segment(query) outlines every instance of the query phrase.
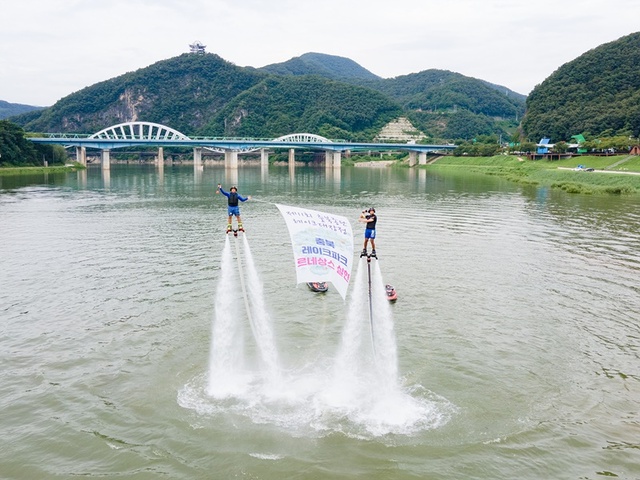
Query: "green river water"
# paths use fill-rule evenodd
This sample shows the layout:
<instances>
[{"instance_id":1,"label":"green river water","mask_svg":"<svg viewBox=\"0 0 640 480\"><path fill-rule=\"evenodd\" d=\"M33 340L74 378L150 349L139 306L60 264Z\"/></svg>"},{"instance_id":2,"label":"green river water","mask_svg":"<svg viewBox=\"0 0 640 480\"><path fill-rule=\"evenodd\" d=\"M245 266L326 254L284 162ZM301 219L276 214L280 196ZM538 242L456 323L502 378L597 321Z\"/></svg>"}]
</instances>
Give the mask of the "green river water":
<instances>
[{"instance_id":1,"label":"green river water","mask_svg":"<svg viewBox=\"0 0 640 480\"><path fill-rule=\"evenodd\" d=\"M166 166L161 173L152 166L114 165L108 173L98 169L50 176L0 177L0 479L84 478L173 479L556 479L640 478L640 198L633 196L583 196L461 173L433 174L425 170L344 167L340 170L242 167L236 172L217 167ZM399 299L394 305L377 304L375 314L384 320L385 356L367 357L365 331L347 334L348 319L366 307L357 297L363 286L357 261L346 302L332 289L322 295L296 284L290 237L275 203L331 212L352 219L356 252L362 248L363 226L356 221L364 207L375 206L378 216L378 277L395 286ZM221 396L212 394L209 366L217 303L222 296L241 320L244 302L224 276L226 205L215 184L238 184L240 194L253 196L241 209L254 266L246 272L261 285L260 299L271 328L280 377L278 384L257 384L259 342L246 327L239 354L250 363L240 389ZM341 382L335 381L355 364L361 373Z\"/></svg>"}]
</instances>

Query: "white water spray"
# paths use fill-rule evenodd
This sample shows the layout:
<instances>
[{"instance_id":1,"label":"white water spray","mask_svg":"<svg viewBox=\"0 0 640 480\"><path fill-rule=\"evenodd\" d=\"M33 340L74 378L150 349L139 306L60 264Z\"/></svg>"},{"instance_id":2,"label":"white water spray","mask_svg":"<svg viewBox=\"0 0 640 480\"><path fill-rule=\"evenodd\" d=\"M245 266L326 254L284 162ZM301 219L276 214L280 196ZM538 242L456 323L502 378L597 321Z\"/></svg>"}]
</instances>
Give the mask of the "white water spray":
<instances>
[{"instance_id":1,"label":"white water spray","mask_svg":"<svg viewBox=\"0 0 640 480\"><path fill-rule=\"evenodd\" d=\"M263 285L259 277L253 258L246 235L243 235L244 251L246 263L246 269L248 292L247 291L252 307L252 319L255 338L262 359L266 380L273 386L277 387L281 379L277 350L272 326L272 322L265 303Z\"/></svg>"},{"instance_id":2,"label":"white water spray","mask_svg":"<svg viewBox=\"0 0 640 480\"><path fill-rule=\"evenodd\" d=\"M368 338L371 333L367 330L368 324L368 315L367 280L366 269L361 266L357 269L345 324L343 330L341 344L337 353L334 369L334 379L336 390L346 394L350 392L349 386L358 385L358 378L362 377L363 371L375 361L372 349L372 343Z\"/></svg>"},{"instance_id":3,"label":"white water spray","mask_svg":"<svg viewBox=\"0 0 640 480\"><path fill-rule=\"evenodd\" d=\"M391 397L396 397L399 393L396 344L394 334L392 313L386 297L385 288L377 260L371 263L371 309L369 303L369 279L367 262L364 258L360 263L355 278L346 321L334 368L333 383L326 393L326 399L333 407L350 411L350 416L370 418L380 414L381 405L387 403Z\"/></svg>"},{"instance_id":4,"label":"white water spray","mask_svg":"<svg viewBox=\"0 0 640 480\"><path fill-rule=\"evenodd\" d=\"M208 394L217 397L223 397L238 394L245 390L242 372L244 367L244 336L241 321L241 316L237 315L238 290L237 285L238 280L236 271L234 267L230 241L227 236L221 259L221 273L215 297L215 308L212 329L208 386Z\"/></svg>"},{"instance_id":5,"label":"white water spray","mask_svg":"<svg viewBox=\"0 0 640 480\"><path fill-rule=\"evenodd\" d=\"M235 396L242 396L257 386L266 391L277 390L280 379L277 351L270 318L266 309L262 285L255 267L246 236L242 236L246 272L243 266L238 241L227 236L222 254L220 278L216 295L214 321L213 319L209 374L207 393L216 398ZM245 322L249 324L259 356L252 365L248 358ZM231 241L235 242L236 262L234 262Z\"/></svg>"},{"instance_id":6,"label":"white water spray","mask_svg":"<svg viewBox=\"0 0 640 480\"><path fill-rule=\"evenodd\" d=\"M382 386L388 389L397 387L398 383L398 369L397 346L395 336L393 315L391 307L386 294L386 286L383 280L382 275L378 261L374 261L371 270L372 277L371 281L373 310L373 321L375 348L376 360L376 364Z\"/></svg>"},{"instance_id":7,"label":"white water spray","mask_svg":"<svg viewBox=\"0 0 640 480\"><path fill-rule=\"evenodd\" d=\"M428 390L421 386L403 387L400 383L392 307L388 302L378 260L371 261L371 309L369 303L369 277L366 259L361 260L353 277L346 318L339 347L332 363L308 363L300 370L281 370L273 331L263 289L246 236L241 240L228 236L223 250L220 276L215 301L208 380L205 392L197 387L198 379L180 392L179 404L206 414L236 414L249 417L253 423L271 423L299 435L315 435L319 433L339 431L347 435L380 437L389 434L412 434L421 430L437 428L447 422L452 408L446 400L423 394ZM203 399L199 391L208 394Z\"/></svg>"}]
</instances>

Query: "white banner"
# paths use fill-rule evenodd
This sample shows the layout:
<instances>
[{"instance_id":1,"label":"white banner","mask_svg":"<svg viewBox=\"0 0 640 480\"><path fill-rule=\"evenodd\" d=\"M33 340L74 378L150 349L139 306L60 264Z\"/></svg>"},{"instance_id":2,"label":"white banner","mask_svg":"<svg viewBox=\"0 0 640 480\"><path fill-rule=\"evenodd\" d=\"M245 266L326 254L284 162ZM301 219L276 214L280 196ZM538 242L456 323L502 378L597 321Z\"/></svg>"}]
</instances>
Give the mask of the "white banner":
<instances>
[{"instance_id":1,"label":"white banner","mask_svg":"<svg viewBox=\"0 0 640 480\"><path fill-rule=\"evenodd\" d=\"M289 231L293 249L296 271L297 283L308 282L331 282L341 296L345 299L349 283L353 260L353 235L351 225L346 217L335 215L314 210L276 204L285 220Z\"/></svg>"}]
</instances>

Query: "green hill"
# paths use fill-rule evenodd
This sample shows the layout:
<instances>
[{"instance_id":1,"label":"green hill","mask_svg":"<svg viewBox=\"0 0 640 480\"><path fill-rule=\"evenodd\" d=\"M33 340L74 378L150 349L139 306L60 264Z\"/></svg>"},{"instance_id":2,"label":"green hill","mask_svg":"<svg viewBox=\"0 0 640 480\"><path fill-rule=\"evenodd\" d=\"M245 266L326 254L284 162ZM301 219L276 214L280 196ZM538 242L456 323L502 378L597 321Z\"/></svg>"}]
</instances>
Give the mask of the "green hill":
<instances>
[{"instance_id":1,"label":"green hill","mask_svg":"<svg viewBox=\"0 0 640 480\"><path fill-rule=\"evenodd\" d=\"M64 98L37 116L30 115L13 119L20 123L24 122L24 128L29 131L52 132L77 132L92 133L111 125L134 120L144 120L164 124L184 133L194 135L231 100L263 79L265 75L250 69L235 66L214 54L200 55L184 54L85 88Z\"/></svg>"},{"instance_id":2,"label":"green hill","mask_svg":"<svg viewBox=\"0 0 640 480\"><path fill-rule=\"evenodd\" d=\"M523 117L525 104L523 96L502 87L449 71L431 69L416 73L364 84L383 92L400 103L413 125L431 137L454 139L471 139L479 135L502 135L507 136L518 127L518 119Z\"/></svg>"},{"instance_id":3,"label":"green hill","mask_svg":"<svg viewBox=\"0 0 640 480\"><path fill-rule=\"evenodd\" d=\"M369 89L331 80L318 76L307 75L303 76L270 76L232 100L201 132L207 135L269 137L276 137L295 132L307 132L319 134L334 139L367 140L373 138L384 124L402 114L402 110L399 105L381 93Z\"/></svg>"},{"instance_id":4,"label":"green hill","mask_svg":"<svg viewBox=\"0 0 640 480\"><path fill-rule=\"evenodd\" d=\"M407 109L422 111L440 111L460 109L492 117L516 118L517 114L524 114L524 100L516 94L509 95L506 89L502 92L480 80L464 76L454 72L432 69L377 82L367 82L368 85L385 93L397 100Z\"/></svg>"},{"instance_id":5,"label":"green hill","mask_svg":"<svg viewBox=\"0 0 640 480\"><path fill-rule=\"evenodd\" d=\"M381 78L367 70L352 60L342 57L318 53L307 53L282 63L268 65L259 69L265 72L278 75L319 75L327 78L341 80L356 79L373 80Z\"/></svg>"},{"instance_id":6,"label":"green hill","mask_svg":"<svg viewBox=\"0 0 640 480\"><path fill-rule=\"evenodd\" d=\"M522 125L524 132L529 139L536 141L543 137L550 137L553 142L568 141L572 135L582 134L601 135L630 135L636 137L640 134L640 76L637 69L640 64L640 33L635 33L598 47L563 65L532 91L527 100L527 112Z\"/></svg>"},{"instance_id":7,"label":"green hill","mask_svg":"<svg viewBox=\"0 0 640 480\"><path fill-rule=\"evenodd\" d=\"M376 90L402 105L405 115L411 119L412 123L430 137L455 139L460 138L472 138L478 135L503 134L508 135L517 128L519 120L524 114L526 97L501 86L452 72L433 69L389 79L382 79L348 59L328 55L310 53L292 59L286 62L267 66L263 70L282 75L303 75L316 74Z\"/></svg>"},{"instance_id":8,"label":"green hill","mask_svg":"<svg viewBox=\"0 0 640 480\"><path fill-rule=\"evenodd\" d=\"M41 110L43 107L11 103L1 100L0 101L0 120L28 112Z\"/></svg>"},{"instance_id":9,"label":"green hill","mask_svg":"<svg viewBox=\"0 0 640 480\"><path fill-rule=\"evenodd\" d=\"M523 112L524 101L506 89L451 72L431 70L392 79L381 79L349 59L328 55L309 53L287 62L257 69L252 67L239 67L213 54L184 54L96 84L71 94L44 110L22 114L11 119L31 132L69 132L92 133L118 123L141 120L164 124L191 136L204 135L233 135L271 138L301 131L350 140L372 140L384 124L400 116L406 116L432 140L470 139L477 135L502 134L517 127L516 118Z\"/></svg>"}]
</instances>

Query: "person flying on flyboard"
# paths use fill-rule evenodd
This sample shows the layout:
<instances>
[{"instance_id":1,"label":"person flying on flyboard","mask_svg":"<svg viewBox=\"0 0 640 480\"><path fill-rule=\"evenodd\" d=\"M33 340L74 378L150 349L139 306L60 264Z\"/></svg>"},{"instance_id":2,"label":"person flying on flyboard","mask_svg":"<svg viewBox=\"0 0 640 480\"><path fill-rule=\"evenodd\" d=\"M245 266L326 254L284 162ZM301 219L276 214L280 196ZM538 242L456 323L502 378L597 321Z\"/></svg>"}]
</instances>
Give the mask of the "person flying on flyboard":
<instances>
[{"instance_id":1,"label":"person flying on flyboard","mask_svg":"<svg viewBox=\"0 0 640 480\"><path fill-rule=\"evenodd\" d=\"M362 211L360 216L359 221L366 224L366 228L364 234L364 241L363 250L360 256L361 257L365 256L369 257L377 258L375 247L376 227L377 218L374 207L367 210ZM367 247L369 242L371 242L372 250L370 255L367 254Z\"/></svg>"},{"instance_id":2,"label":"person flying on flyboard","mask_svg":"<svg viewBox=\"0 0 640 480\"><path fill-rule=\"evenodd\" d=\"M216 193L221 193L228 198L228 223L226 231L227 234L233 231L232 226L232 217L235 216L237 223L237 231L244 232L244 230L240 214L239 205L238 201L244 202L252 198L250 196L244 197L237 193L237 186L232 186L229 192L227 192L223 189L221 184L218 184L218 189Z\"/></svg>"}]
</instances>

